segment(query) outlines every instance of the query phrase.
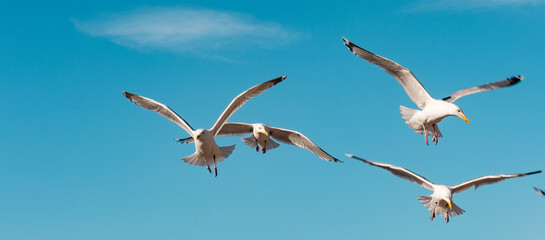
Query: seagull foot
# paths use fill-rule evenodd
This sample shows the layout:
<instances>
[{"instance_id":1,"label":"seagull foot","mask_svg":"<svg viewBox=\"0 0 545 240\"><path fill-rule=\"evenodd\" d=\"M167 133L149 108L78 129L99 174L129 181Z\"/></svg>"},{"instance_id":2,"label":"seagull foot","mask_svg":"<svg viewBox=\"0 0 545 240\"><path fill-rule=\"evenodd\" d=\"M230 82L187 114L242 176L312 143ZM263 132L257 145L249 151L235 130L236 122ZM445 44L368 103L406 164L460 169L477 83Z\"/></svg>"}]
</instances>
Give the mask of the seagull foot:
<instances>
[{"instance_id":1,"label":"seagull foot","mask_svg":"<svg viewBox=\"0 0 545 240\"><path fill-rule=\"evenodd\" d=\"M259 152L259 146L256 146L256 151Z\"/></svg>"},{"instance_id":2,"label":"seagull foot","mask_svg":"<svg viewBox=\"0 0 545 240\"><path fill-rule=\"evenodd\" d=\"M446 223L450 222L449 221L449 215L447 212L447 216L444 218L446 219Z\"/></svg>"},{"instance_id":3,"label":"seagull foot","mask_svg":"<svg viewBox=\"0 0 545 240\"><path fill-rule=\"evenodd\" d=\"M429 144L427 136L426 135L425 140L426 145L430 146L429 145Z\"/></svg>"},{"instance_id":4,"label":"seagull foot","mask_svg":"<svg viewBox=\"0 0 545 240\"><path fill-rule=\"evenodd\" d=\"M431 217L430 215L430 220L432 220L432 222L435 217L435 212L432 212Z\"/></svg>"},{"instance_id":5,"label":"seagull foot","mask_svg":"<svg viewBox=\"0 0 545 240\"><path fill-rule=\"evenodd\" d=\"M265 154L266 153L266 149L264 147L262 150L263 154Z\"/></svg>"},{"instance_id":6,"label":"seagull foot","mask_svg":"<svg viewBox=\"0 0 545 240\"><path fill-rule=\"evenodd\" d=\"M438 141L438 140L437 136L434 136L432 140L434 143L435 141L435 145L437 145Z\"/></svg>"},{"instance_id":7,"label":"seagull foot","mask_svg":"<svg viewBox=\"0 0 545 240\"><path fill-rule=\"evenodd\" d=\"M210 173L212 173L211 169L209 165L207 165L207 168Z\"/></svg>"},{"instance_id":8,"label":"seagull foot","mask_svg":"<svg viewBox=\"0 0 545 240\"><path fill-rule=\"evenodd\" d=\"M215 177L217 177L217 168L215 163L214 167Z\"/></svg>"}]
</instances>

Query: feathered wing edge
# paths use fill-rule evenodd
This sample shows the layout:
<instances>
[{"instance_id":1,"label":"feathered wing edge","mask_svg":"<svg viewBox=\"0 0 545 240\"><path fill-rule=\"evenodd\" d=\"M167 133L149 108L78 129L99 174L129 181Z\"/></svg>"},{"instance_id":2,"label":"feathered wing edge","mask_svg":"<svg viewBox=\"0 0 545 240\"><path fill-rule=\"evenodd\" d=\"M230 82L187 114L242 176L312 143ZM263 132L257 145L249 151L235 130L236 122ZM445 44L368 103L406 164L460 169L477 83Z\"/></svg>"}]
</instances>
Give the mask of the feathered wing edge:
<instances>
[{"instance_id":1,"label":"feathered wing edge","mask_svg":"<svg viewBox=\"0 0 545 240\"><path fill-rule=\"evenodd\" d=\"M287 75L280 77L265 82L255 86L245 91L234 98L222 113L217 120L210 130L214 133L214 136L216 136L222 128L225 123L235 111L236 111L241 107L249 100L254 97L262 93L285 79L287 76Z\"/></svg>"},{"instance_id":2,"label":"feathered wing edge","mask_svg":"<svg viewBox=\"0 0 545 240\"><path fill-rule=\"evenodd\" d=\"M524 75L517 75L519 76L514 76L510 78L474 87L467 88L459 90L442 99L442 100L453 103L454 102L462 97L481 92L485 91L489 91L514 85L518 83L524 79Z\"/></svg>"},{"instance_id":3,"label":"feathered wing edge","mask_svg":"<svg viewBox=\"0 0 545 240\"><path fill-rule=\"evenodd\" d=\"M322 159L337 162L341 160L339 160L326 152L312 141L302 134L296 131L285 129L273 127L269 127L269 135L276 140L282 143L296 146L310 151Z\"/></svg>"},{"instance_id":4,"label":"feathered wing edge","mask_svg":"<svg viewBox=\"0 0 545 240\"><path fill-rule=\"evenodd\" d=\"M128 92L122 91L123 95L128 99L137 105L142 107L146 109L154 111L171 121L175 123L181 127L193 137L194 135L194 129L182 118L175 112L167 106L152 99L141 96L134 94Z\"/></svg>"},{"instance_id":5,"label":"feathered wing edge","mask_svg":"<svg viewBox=\"0 0 545 240\"><path fill-rule=\"evenodd\" d=\"M508 174L488 175L484 176L466 181L459 184L455 186L451 186L452 194L461 192L467 190L472 187L474 186L476 190L480 186L497 183L504 180L512 178L521 177L529 175L531 175L543 172L545 170L538 170L540 171L535 171L526 173L514 174Z\"/></svg>"}]
</instances>

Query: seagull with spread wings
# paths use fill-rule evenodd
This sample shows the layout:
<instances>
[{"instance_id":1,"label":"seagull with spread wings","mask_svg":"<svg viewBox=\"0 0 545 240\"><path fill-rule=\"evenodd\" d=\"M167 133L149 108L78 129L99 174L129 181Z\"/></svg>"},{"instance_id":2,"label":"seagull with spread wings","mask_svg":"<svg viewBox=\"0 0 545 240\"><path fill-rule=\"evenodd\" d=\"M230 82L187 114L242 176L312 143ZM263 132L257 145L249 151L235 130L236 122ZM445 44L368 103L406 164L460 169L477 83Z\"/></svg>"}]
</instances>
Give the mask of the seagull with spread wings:
<instances>
[{"instance_id":1,"label":"seagull with spread wings","mask_svg":"<svg viewBox=\"0 0 545 240\"><path fill-rule=\"evenodd\" d=\"M267 151L278 147L278 143L274 141L271 137L282 143L294 145L312 152L322 159L335 162L340 161L324 151L304 135L296 131L285 129L272 127L262 123L246 124L248 123L226 123L224 125L218 134L218 136L237 136L251 134L249 137L242 138L242 142L258 151L261 147L263 154ZM182 139L177 139L175 140L184 143L194 142L192 137Z\"/></svg>"},{"instance_id":2,"label":"seagull with spread wings","mask_svg":"<svg viewBox=\"0 0 545 240\"><path fill-rule=\"evenodd\" d=\"M223 112L210 129L201 129L195 130L181 117L167 106L154 100L127 92L121 91L129 100L142 107L156 112L171 121L175 123L188 132L195 143L196 152L188 157L182 158L185 162L192 165L207 166L208 171L211 173L210 165L214 165L215 176L217 176L217 163L221 162L231 154L235 147L235 145L224 147L220 147L216 144L215 139L227 120L231 117L232 114L246 103L250 99L260 94L283 80L288 76L283 76L260 84L253 87L235 97Z\"/></svg>"},{"instance_id":3,"label":"seagull with spread wings","mask_svg":"<svg viewBox=\"0 0 545 240\"><path fill-rule=\"evenodd\" d=\"M442 119L448 116L456 116L461 118L467 122L469 121L462 111L454 102L463 97L472 94L510 86L520 82L524 77L521 75L475 87L468 88L457 91L441 100L432 98L423 86L413 74L410 70L393 61L370 52L362 48L343 38L345 44L354 54L363 59L380 67L397 80L402 86L410 98L421 110L411 109L400 105L400 111L404 121L419 134L424 134L426 144L428 144L428 135L433 137L432 141L438 144L438 138L443 137L437 125Z\"/></svg>"},{"instance_id":4,"label":"seagull with spread wings","mask_svg":"<svg viewBox=\"0 0 545 240\"><path fill-rule=\"evenodd\" d=\"M424 196L417 196L421 203L431 212L430 220L433 220L436 213L444 217L447 223L449 222L449 216L456 216L461 214L465 211L452 202L452 195L469 189L473 187L477 188L484 185L496 183L507 179L540 173L544 170L525 173L515 174L508 174L488 175L466 181L454 186L441 185L435 184L423 177L404 168L388 164L366 160L350 154L346 154L346 156L359 160L374 166L382 168L401 178L411 181L433 192L432 195Z\"/></svg>"}]
</instances>

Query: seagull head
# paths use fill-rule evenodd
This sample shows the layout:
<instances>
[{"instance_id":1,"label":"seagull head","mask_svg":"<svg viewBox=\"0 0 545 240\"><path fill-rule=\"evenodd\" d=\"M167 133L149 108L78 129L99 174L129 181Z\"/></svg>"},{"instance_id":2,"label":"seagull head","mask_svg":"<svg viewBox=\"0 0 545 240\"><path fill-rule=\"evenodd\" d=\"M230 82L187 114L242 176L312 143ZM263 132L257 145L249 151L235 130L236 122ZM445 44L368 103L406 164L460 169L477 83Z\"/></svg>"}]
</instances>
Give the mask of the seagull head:
<instances>
[{"instance_id":1,"label":"seagull head","mask_svg":"<svg viewBox=\"0 0 545 240\"><path fill-rule=\"evenodd\" d=\"M450 198L443 198L443 199L447 204L449 209L452 209L452 199Z\"/></svg>"},{"instance_id":2,"label":"seagull head","mask_svg":"<svg viewBox=\"0 0 545 240\"><path fill-rule=\"evenodd\" d=\"M455 116L461 118L468 123L469 123L469 119L465 116L462 110L456 105L452 103L448 103L447 107L448 113L448 115Z\"/></svg>"},{"instance_id":3,"label":"seagull head","mask_svg":"<svg viewBox=\"0 0 545 240\"><path fill-rule=\"evenodd\" d=\"M266 125L261 123L256 123L258 124L254 124L254 133L262 133L266 135L267 136L269 136L268 129Z\"/></svg>"},{"instance_id":4,"label":"seagull head","mask_svg":"<svg viewBox=\"0 0 545 240\"><path fill-rule=\"evenodd\" d=\"M206 134L207 131L204 129L199 129L195 131L195 139L197 140Z\"/></svg>"}]
</instances>

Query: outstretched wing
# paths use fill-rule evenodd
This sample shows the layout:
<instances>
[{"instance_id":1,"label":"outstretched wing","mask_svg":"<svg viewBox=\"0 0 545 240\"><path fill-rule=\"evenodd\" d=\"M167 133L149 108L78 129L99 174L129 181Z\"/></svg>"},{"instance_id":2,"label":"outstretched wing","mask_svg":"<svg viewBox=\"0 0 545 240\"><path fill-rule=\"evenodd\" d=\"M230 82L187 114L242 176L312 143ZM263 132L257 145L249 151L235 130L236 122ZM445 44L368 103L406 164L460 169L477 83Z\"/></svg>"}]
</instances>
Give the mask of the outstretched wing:
<instances>
[{"instance_id":1,"label":"outstretched wing","mask_svg":"<svg viewBox=\"0 0 545 240\"><path fill-rule=\"evenodd\" d=\"M450 187L452 191L453 194L461 192L466 190L474 186L476 190L479 187L484 185L497 183L504 180L512 178L521 177L534 174L540 173L544 170L540 170L542 171L537 171L525 173L515 174L509 174L489 175L485 176L466 181L455 186Z\"/></svg>"},{"instance_id":2,"label":"outstretched wing","mask_svg":"<svg viewBox=\"0 0 545 240\"><path fill-rule=\"evenodd\" d=\"M410 98L419 108L424 109L426 102L433 99L413 74L410 70L395 62L370 52L356 45L344 38L343 39L346 46L356 55L361 58L382 68L389 74L395 78L402 86Z\"/></svg>"},{"instance_id":3,"label":"outstretched wing","mask_svg":"<svg viewBox=\"0 0 545 240\"><path fill-rule=\"evenodd\" d=\"M329 154L319 147L304 135L298 132L286 129L277 128L269 126L269 135L280 142L287 144L294 145L299 147L310 151L317 155L319 158L330 161L338 162L339 160Z\"/></svg>"},{"instance_id":4,"label":"outstretched wing","mask_svg":"<svg viewBox=\"0 0 545 240\"><path fill-rule=\"evenodd\" d=\"M155 111L164 117L180 126L194 138L194 131L192 127L182 118L178 115L175 112L165 105L154 100L141 96L127 92L123 91L122 92L129 100L138 105L144 108Z\"/></svg>"},{"instance_id":5,"label":"outstretched wing","mask_svg":"<svg viewBox=\"0 0 545 240\"><path fill-rule=\"evenodd\" d=\"M253 87L242 93L233 99L228 106L220 116L210 130L216 136L230 116L250 99L262 93L273 86L282 81L288 76L286 74L285 76L279 77L260 84Z\"/></svg>"},{"instance_id":6,"label":"outstretched wing","mask_svg":"<svg viewBox=\"0 0 545 240\"><path fill-rule=\"evenodd\" d=\"M401 178L411 181L429 190L434 191L434 184L425 178L404 168L388 164L366 160L358 157L351 154L346 154L346 156L368 163L368 164L382 168Z\"/></svg>"},{"instance_id":7,"label":"outstretched wing","mask_svg":"<svg viewBox=\"0 0 545 240\"><path fill-rule=\"evenodd\" d=\"M225 123L217 135L218 136L238 136L247 134L253 132L253 127L251 124L241 123ZM195 141L192 137L187 137L189 138L179 139L174 139L177 141L183 143L190 143Z\"/></svg>"},{"instance_id":8,"label":"outstretched wing","mask_svg":"<svg viewBox=\"0 0 545 240\"><path fill-rule=\"evenodd\" d=\"M500 88L511 86L518 83L525 78L521 75L518 76L516 76L503 80L482 85L465 89L459 90L442 99L442 100L453 103L454 102L459 99L465 96L485 91L488 91Z\"/></svg>"}]
</instances>

